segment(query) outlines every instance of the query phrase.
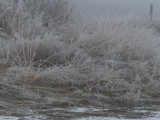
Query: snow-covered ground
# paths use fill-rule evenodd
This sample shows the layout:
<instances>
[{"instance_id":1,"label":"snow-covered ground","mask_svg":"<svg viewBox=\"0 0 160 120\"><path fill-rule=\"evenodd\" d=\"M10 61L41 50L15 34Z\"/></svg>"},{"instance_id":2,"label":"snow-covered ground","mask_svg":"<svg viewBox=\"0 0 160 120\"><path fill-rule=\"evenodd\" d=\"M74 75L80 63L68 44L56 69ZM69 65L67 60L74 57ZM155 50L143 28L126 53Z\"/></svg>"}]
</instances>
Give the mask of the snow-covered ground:
<instances>
[{"instance_id":1,"label":"snow-covered ground","mask_svg":"<svg viewBox=\"0 0 160 120\"><path fill-rule=\"evenodd\" d=\"M120 118L110 117L91 117L85 118L87 117L75 119L78 120L160 120L160 112L153 112L155 111L151 112L153 115L152 117L147 117L146 119L144 115L144 118L140 119L128 119L124 118L121 116L118 117ZM78 108L70 111L79 112L85 112L88 110L85 108ZM134 112L139 112L142 113L140 112L145 113L149 112L151 111L141 110L134 110ZM91 109L94 111L99 111L99 109Z\"/></svg>"},{"instance_id":2,"label":"snow-covered ground","mask_svg":"<svg viewBox=\"0 0 160 120\"><path fill-rule=\"evenodd\" d=\"M0 116L0 120L19 120L19 118L17 117L3 116Z\"/></svg>"},{"instance_id":3,"label":"snow-covered ground","mask_svg":"<svg viewBox=\"0 0 160 120\"><path fill-rule=\"evenodd\" d=\"M154 111L150 113L154 114L150 117L147 117L147 119L144 115L144 118L138 119L129 119L125 118L120 115L119 116L118 118L114 117L93 117L95 116L89 117L85 117L74 119L76 118L70 120L160 120L160 112L154 112ZM102 109L91 108L87 109L89 108L75 108L67 111L70 111L68 112L79 113L77 112L82 113L84 113L88 111L94 111L92 112L99 111ZM47 117L46 117L42 115L35 115L33 116L27 116L23 117L23 118L23 120L47 120ZM0 115L0 120L17 120L22 119L22 118L19 117L2 116L1 116ZM149 112L151 111L143 110L134 110L134 112L145 113ZM56 109L59 110L61 109ZM106 108L105 110L107 110Z\"/></svg>"},{"instance_id":4,"label":"snow-covered ground","mask_svg":"<svg viewBox=\"0 0 160 120\"><path fill-rule=\"evenodd\" d=\"M33 117L31 116L27 116L22 118L16 117L4 116L0 116L0 120L21 120L19 119L28 120L47 120L47 118L43 116L37 116Z\"/></svg>"},{"instance_id":5,"label":"snow-covered ground","mask_svg":"<svg viewBox=\"0 0 160 120\"><path fill-rule=\"evenodd\" d=\"M86 117L77 119L75 120L160 120L160 112L158 113L157 113L155 117L151 117L139 119L130 119L122 118L120 117L121 118L107 117L94 117L84 118Z\"/></svg>"},{"instance_id":6,"label":"snow-covered ground","mask_svg":"<svg viewBox=\"0 0 160 120\"><path fill-rule=\"evenodd\" d=\"M111 118L107 117L109 118L97 117L89 117L91 118L87 118L75 119L78 120L160 120L160 118L151 118L137 119L131 119L117 118Z\"/></svg>"}]
</instances>

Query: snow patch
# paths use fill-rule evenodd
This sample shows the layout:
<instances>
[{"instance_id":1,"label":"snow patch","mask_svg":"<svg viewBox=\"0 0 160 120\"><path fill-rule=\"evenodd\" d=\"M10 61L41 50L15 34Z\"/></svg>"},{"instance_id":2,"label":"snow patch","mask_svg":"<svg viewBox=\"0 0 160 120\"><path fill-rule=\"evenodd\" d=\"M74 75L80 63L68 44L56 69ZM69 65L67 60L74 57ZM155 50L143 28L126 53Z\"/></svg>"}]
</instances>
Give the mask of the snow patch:
<instances>
[{"instance_id":1,"label":"snow patch","mask_svg":"<svg viewBox=\"0 0 160 120\"><path fill-rule=\"evenodd\" d=\"M85 112L89 109L85 108L77 108L70 110L70 112Z\"/></svg>"},{"instance_id":2,"label":"snow patch","mask_svg":"<svg viewBox=\"0 0 160 120\"><path fill-rule=\"evenodd\" d=\"M0 116L0 120L19 120L19 118L17 117L3 116Z\"/></svg>"},{"instance_id":3,"label":"snow patch","mask_svg":"<svg viewBox=\"0 0 160 120\"><path fill-rule=\"evenodd\" d=\"M103 110L107 111L109 109L104 109L90 108L73 108L75 109L71 109L70 112L87 112L85 111L91 112L102 111Z\"/></svg>"},{"instance_id":4,"label":"snow patch","mask_svg":"<svg viewBox=\"0 0 160 120\"><path fill-rule=\"evenodd\" d=\"M134 110L134 112L141 112L146 113L144 112L149 112L153 113L153 117L144 118L138 119L127 119L120 116L119 117L121 118L107 117L90 117L86 118L86 117L74 119L75 120L160 120L160 112L149 111L145 110ZM79 108L75 110L79 111L78 110L82 112L83 110L83 112L88 111L86 109L82 108L81 109ZM96 110L96 111L100 109L92 109L93 111Z\"/></svg>"},{"instance_id":5,"label":"snow patch","mask_svg":"<svg viewBox=\"0 0 160 120\"><path fill-rule=\"evenodd\" d=\"M77 120L160 120L160 118L149 118L135 119L130 119L120 118L116 118L106 117L108 118L100 117L88 117L90 118L86 118L74 119Z\"/></svg>"},{"instance_id":6,"label":"snow patch","mask_svg":"<svg viewBox=\"0 0 160 120\"><path fill-rule=\"evenodd\" d=\"M26 120L47 120L47 117L39 115L37 116L27 116L22 119Z\"/></svg>"}]
</instances>

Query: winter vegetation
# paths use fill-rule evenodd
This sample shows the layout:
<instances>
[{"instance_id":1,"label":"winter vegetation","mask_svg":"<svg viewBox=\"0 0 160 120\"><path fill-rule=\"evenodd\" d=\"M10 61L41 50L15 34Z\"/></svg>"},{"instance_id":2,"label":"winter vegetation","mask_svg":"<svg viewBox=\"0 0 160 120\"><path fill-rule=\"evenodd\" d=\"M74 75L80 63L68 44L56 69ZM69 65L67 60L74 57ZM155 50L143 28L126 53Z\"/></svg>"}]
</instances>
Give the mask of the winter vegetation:
<instances>
[{"instance_id":1,"label":"winter vegetation","mask_svg":"<svg viewBox=\"0 0 160 120\"><path fill-rule=\"evenodd\" d=\"M62 107L85 106L105 107L112 109L116 112L115 108L132 109L135 107L153 107L153 105L160 105L159 97L160 99L160 56L158 52L160 49L160 44L158 42L160 27L158 21L150 21L145 19L139 18L113 19L107 18L102 20L97 18L88 19L77 13L73 4L73 1L63 0L11 0L6 1L0 0L0 97L0 108L6 110L9 108L13 110L13 112L16 107L21 108L28 106L31 110L48 109L51 107ZM7 114L17 117L27 112L22 111L16 114L11 112ZM46 113L50 118L57 116L50 113ZM86 114L83 116L91 116L91 114ZM99 116L102 114L93 114ZM65 116L69 118L72 116ZM158 110L156 107L154 110ZM138 117L142 117L140 114Z\"/></svg>"}]
</instances>

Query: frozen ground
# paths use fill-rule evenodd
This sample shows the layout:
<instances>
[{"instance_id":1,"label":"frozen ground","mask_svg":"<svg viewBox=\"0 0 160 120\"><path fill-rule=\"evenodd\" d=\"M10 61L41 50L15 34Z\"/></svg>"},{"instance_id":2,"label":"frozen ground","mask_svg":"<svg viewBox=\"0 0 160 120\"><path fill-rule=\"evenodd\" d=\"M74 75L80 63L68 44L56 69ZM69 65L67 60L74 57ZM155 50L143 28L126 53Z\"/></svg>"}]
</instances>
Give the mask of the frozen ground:
<instances>
[{"instance_id":1,"label":"frozen ground","mask_svg":"<svg viewBox=\"0 0 160 120\"><path fill-rule=\"evenodd\" d=\"M91 118L87 118L75 119L78 120L159 120L160 118L151 118L137 119L130 119L116 118L110 118L96 117L89 117Z\"/></svg>"},{"instance_id":2,"label":"frozen ground","mask_svg":"<svg viewBox=\"0 0 160 120\"><path fill-rule=\"evenodd\" d=\"M77 118L69 119L66 117L67 118L63 117L60 119L65 120L160 120L160 112L154 112L152 111L151 117L145 117L144 115L144 118L135 118L131 119L133 118L129 119L125 118L121 115L119 115L116 117L109 117L95 116L91 116L78 118L77 116ZM0 116L0 120L23 120L21 119L26 120L44 120L51 119L46 117L47 116L39 115L34 115L32 116L16 117L4 116ZM71 109L69 110L68 108L68 112L72 112L73 114L76 113L86 113L90 111L90 112L93 111L91 112L101 111L101 109L97 109L91 108L90 109L86 108L73 108L75 109ZM144 113L148 113L150 111L142 110L135 110L134 112ZM67 109L53 109L56 110L60 110L62 111ZM59 119L55 117L55 120L57 120ZM52 119L54 119L53 117Z\"/></svg>"},{"instance_id":3,"label":"frozen ground","mask_svg":"<svg viewBox=\"0 0 160 120\"><path fill-rule=\"evenodd\" d=\"M92 117L84 118L86 117L77 119L75 120L160 120L160 112L154 112L152 113L156 116L154 117L150 117L144 118L146 117L139 119L130 119L124 118L120 116L118 117L120 118L110 117ZM140 112L149 112L147 111L137 111Z\"/></svg>"},{"instance_id":4,"label":"frozen ground","mask_svg":"<svg viewBox=\"0 0 160 120\"><path fill-rule=\"evenodd\" d=\"M20 118L16 117L4 116L0 116L0 120L18 120Z\"/></svg>"}]
</instances>

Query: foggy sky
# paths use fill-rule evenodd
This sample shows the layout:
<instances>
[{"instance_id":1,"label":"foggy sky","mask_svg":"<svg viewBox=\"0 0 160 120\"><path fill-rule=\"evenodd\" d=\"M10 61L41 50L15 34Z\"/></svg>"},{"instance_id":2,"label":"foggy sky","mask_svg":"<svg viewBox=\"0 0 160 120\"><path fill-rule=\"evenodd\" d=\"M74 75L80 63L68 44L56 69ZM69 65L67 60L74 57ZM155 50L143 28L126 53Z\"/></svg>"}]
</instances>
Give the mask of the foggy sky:
<instances>
[{"instance_id":1,"label":"foggy sky","mask_svg":"<svg viewBox=\"0 0 160 120\"><path fill-rule=\"evenodd\" d=\"M76 0L81 10L83 9L84 10L83 13L85 12L86 13L93 14L102 15L106 12L110 12L112 15L112 12L118 14L124 14L135 13L136 15L140 14L138 15L148 16L149 18L150 4L153 4L154 11L154 16L155 18L159 18L160 14L160 0Z\"/></svg>"}]
</instances>

